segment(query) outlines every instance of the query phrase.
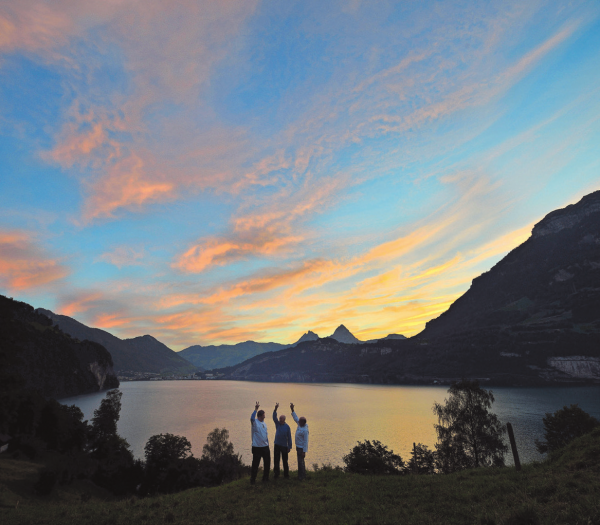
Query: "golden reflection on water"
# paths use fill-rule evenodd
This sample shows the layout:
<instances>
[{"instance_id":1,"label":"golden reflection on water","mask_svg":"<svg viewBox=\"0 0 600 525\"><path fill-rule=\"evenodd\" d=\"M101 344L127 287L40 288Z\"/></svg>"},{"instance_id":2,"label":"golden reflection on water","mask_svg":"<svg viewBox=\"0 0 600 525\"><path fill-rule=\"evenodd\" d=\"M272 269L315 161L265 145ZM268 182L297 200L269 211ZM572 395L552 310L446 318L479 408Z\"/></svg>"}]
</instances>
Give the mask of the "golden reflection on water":
<instances>
[{"instance_id":1,"label":"golden reflection on water","mask_svg":"<svg viewBox=\"0 0 600 525\"><path fill-rule=\"evenodd\" d=\"M259 383L228 381L196 381L192 382L135 382L122 384L123 406L119 430L129 441L137 455L143 455L143 446L151 435L167 432L186 436L192 444L194 455L200 456L208 433L216 427L228 429L236 451L249 463L251 456L250 417L256 400L266 412L270 442L272 448L275 432L272 414L276 401L281 404L277 415L285 415L294 435L295 429L289 405L293 401L298 416L306 416L310 431L309 450L306 464L320 463L342 464L342 457L360 440L379 440L407 460L414 441L433 446L436 439L433 425L436 420L432 411L433 401L442 401L446 395L446 388L327 384L305 384Z\"/></svg>"},{"instance_id":2,"label":"golden reflection on water","mask_svg":"<svg viewBox=\"0 0 600 525\"><path fill-rule=\"evenodd\" d=\"M279 415L285 414L294 435L295 429L289 407L290 402L295 402L297 415L307 417L310 437L307 465L327 463L342 465L342 457L360 440L378 440L408 461L413 442L426 444L432 449L436 441L432 408L434 402L442 402L447 396L447 387L390 386L335 384L262 383L229 381L161 381L157 382L125 382L120 387L123 393L121 417L118 426L119 433L128 440L136 456L143 457L145 443L153 434L170 433L187 437L191 444L195 456L200 457L207 434L216 427L228 429L236 452L241 454L247 464L251 459L250 417L257 399L266 413L272 450L275 431L272 414L276 401L280 403ZM542 437L542 418L546 412L553 412L565 405L576 403L593 416L600 419L600 386L554 388L492 388L497 401L492 408L504 425L509 420L513 425L522 462L526 463L541 458L534 447L534 439ZM75 404L81 408L86 418L91 419L105 392L61 400L64 404ZM295 454L292 454L290 468L296 469ZM509 454L507 463L513 462Z\"/></svg>"}]
</instances>

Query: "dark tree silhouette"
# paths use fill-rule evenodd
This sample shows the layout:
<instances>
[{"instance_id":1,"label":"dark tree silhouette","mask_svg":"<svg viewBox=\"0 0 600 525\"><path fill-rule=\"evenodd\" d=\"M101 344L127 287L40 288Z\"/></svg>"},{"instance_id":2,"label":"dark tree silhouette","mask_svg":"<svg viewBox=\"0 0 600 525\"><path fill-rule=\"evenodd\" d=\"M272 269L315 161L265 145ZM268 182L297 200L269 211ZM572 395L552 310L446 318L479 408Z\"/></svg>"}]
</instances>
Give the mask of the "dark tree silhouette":
<instances>
[{"instance_id":1,"label":"dark tree silhouette","mask_svg":"<svg viewBox=\"0 0 600 525\"><path fill-rule=\"evenodd\" d=\"M547 413L543 419L545 441L534 440L537 450L541 453L552 452L563 447L574 439L590 432L597 426L600 425L599 421L584 411L577 404L573 404L569 407L565 406L561 409L557 410L554 414Z\"/></svg>"},{"instance_id":2,"label":"dark tree silhouette","mask_svg":"<svg viewBox=\"0 0 600 525\"><path fill-rule=\"evenodd\" d=\"M421 474L435 474L435 461L436 453L428 448L426 445L419 443L413 447L410 459L406 466L406 470L408 473Z\"/></svg>"},{"instance_id":3,"label":"dark tree silhouette","mask_svg":"<svg viewBox=\"0 0 600 525\"><path fill-rule=\"evenodd\" d=\"M491 391L483 390L477 381L463 380L453 383L448 391L450 395L443 405L435 403L432 409L438 418L439 423L435 427L438 437L438 441L436 445L438 470L445 473L463 469L484 466L504 466L504 456L508 449L502 438L505 431L497 416L489 411L494 399Z\"/></svg>"},{"instance_id":4,"label":"dark tree silhouette","mask_svg":"<svg viewBox=\"0 0 600 525\"><path fill-rule=\"evenodd\" d=\"M92 425L92 433L97 439L105 436L117 434L117 424L120 416L122 392L117 389L107 392L105 399L102 400L99 408L94 411L94 415L91 421Z\"/></svg>"},{"instance_id":5,"label":"dark tree silhouette","mask_svg":"<svg viewBox=\"0 0 600 525\"><path fill-rule=\"evenodd\" d=\"M349 454L343 457L346 472L365 474L401 474L403 471L404 463L401 457L395 454L379 441L375 440L371 443L368 439L363 442L359 442L354 447Z\"/></svg>"},{"instance_id":6,"label":"dark tree silhouette","mask_svg":"<svg viewBox=\"0 0 600 525\"><path fill-rule=\"evenodd\" d=\"M207 435L207 443L203 447L203 451L202 458L204 458L215 462L226 456L234 456L234 446L229 440L229 433L227 429L223 428L223 429L216 428Z\"/></svg>"},{"instance_id":7,"label":"dark tree silhouette","mask_svg":"<svg viewBox=\"0 0 600 525\"><path fill-rule=\"evenodd\" d=\"M184 437L168 433L151 436L145 446L145 452L147 468L156 468L158 469L165 468L191 456L191 443Z\"/></svg>"}]
</instances>

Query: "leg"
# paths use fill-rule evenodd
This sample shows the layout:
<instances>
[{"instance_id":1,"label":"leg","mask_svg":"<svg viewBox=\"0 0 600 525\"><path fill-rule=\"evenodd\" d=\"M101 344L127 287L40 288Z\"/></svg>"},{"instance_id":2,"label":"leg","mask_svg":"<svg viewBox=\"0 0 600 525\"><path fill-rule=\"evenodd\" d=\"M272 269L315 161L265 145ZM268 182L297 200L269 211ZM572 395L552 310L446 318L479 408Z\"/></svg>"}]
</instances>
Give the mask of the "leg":
<instances>
[{"instance_id":1,"label":"leg","mask_svg":"<svg viewBox=\"0 0 600 525\"><path fill-rule=\"evenodd\" d=\"M251 479L250 481L252 484L255 483L256 478L261 457L260 448L256 447L252 447L252 452L253 456L251 470Z\"/></svg>"},{"instance_id":2,"label":"leg","mask_svg":"<svg viewBox=\"0 0 600 525\"><path fill-rule=\"evenodd\" d=\"M268 446L263 448L263 469L264 467L263 481L268 481L269 479L270 468L271 460L270 453L270 449Z\"/></svg>"},{"instance_id":3,"label":"leg","mask_svg":"<svg viewBox=\"0 0 600 525\"><path fill-rule=\"evenodd\" d=\"M289 478L289 474L288 455L288 449L282 446L281 450L281 454L283 462L283 468L284 478Z\"/></svg>"},{"instance_id":4,"label":"leg","mask_svg":"<svg viewBox=\"0 0 600 525\"><path fill-rule=\"evenodd\" d=\"M298 479L302 481L305 477L305 460L303 456L303 450L300 448L297 449L298 469Z\"/></svg>"},{"instance_id":5,"label":"leg","mask_svg":"<svg viewBox=\"0 0 600 525\"><path fill-rule=\"evenodd\" d=\"M280 470L280 456L282 453L282 449L283 448L276 444L274 446L274 477L276 480L279 476ZM285 467L286 463L285 456L284 457L284 474L285 472Z\"/></svg>"}]
</instances>

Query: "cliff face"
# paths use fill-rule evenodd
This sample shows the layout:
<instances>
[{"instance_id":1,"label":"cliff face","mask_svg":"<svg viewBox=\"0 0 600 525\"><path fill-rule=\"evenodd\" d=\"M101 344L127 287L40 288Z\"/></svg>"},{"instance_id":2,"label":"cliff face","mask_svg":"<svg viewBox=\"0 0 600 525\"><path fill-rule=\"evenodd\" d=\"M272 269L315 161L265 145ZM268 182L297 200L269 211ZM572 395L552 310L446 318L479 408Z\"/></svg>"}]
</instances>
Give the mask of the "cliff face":
<instances>
[{"instance_id":1,"label":"cliff face","mask_svg":"<svg viewBox=\"0 0 600 525\"><path fill-rule=\"evenodd\" d=\"M113 371L113 363L110 353L99 344L88 341L78 342L54 327L50 319L36 312L30 305L0 296L0 361L3 365L3 375L11 378L11 383L23 388L39 390L46 397L60 398L93 392L118 386L118 381Z\"/></svg>"}]
</instances>

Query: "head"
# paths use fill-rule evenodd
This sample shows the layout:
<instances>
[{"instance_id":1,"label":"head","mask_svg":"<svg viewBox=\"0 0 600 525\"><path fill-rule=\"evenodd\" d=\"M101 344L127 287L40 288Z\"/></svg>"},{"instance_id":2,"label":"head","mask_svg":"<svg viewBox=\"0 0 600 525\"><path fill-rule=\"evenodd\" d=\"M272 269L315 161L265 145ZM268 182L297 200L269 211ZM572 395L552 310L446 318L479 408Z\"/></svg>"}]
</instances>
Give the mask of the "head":
<instances>
[{"instance_id":1,"label":"head","mask_svg":"<svg viewBox=\"0 0 600 525\"><path fill-rule=\"evenodd\" d=\"M280 414L279 419L280 424L284 424L286 421L286 417L285 415L281 415Z\"/></svg>"},{"instance_id":2,"label":"head","mask_svg":"<svg viewBox=\"0 0 600 525\"><path fill-rule=\"evenodd\" d=\"M257 419L262 422L263 422L265 417L265 413L264 410L259 410L257 413Z\"/></svg>"},{"instance_id":3,"label":"head","mask_svg":"<svg viewBox=\"0 0 600 525\"><path fill-rule=\"evenodd\" d=\"M298 421L299 421L299 426L304 427L306 425L307 421L305 417L300 417Z\"/></svg>"}]
</instances>

